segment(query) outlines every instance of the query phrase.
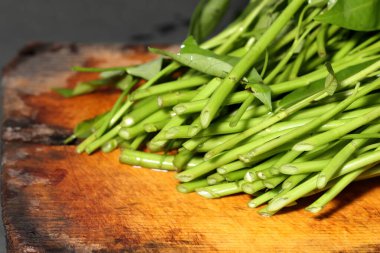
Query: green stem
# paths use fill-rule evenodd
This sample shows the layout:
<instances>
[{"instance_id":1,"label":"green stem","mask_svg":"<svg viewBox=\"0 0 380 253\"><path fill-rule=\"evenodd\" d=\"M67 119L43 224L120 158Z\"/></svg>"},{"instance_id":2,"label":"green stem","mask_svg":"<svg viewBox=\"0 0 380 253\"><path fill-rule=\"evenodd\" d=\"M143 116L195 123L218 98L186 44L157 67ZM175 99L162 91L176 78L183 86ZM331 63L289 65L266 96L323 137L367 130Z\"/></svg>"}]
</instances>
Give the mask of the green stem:
<instances>
[{"instance_id":1,"label":"green stem","mask_svg":"<svg viewBox=\"0 0 380 253\"><path fill-rule=\"evenodd\" d=\"M338 127L332 129L323 133L315 135L300 142L295 145L292 149L299 151L308 151L313 149L318 146L331 142L360 127L367 124L372 121L380 117L380 107L377 107L370 112L362 116L352 119L350 122Z\"/></svg>"},{"instance_id":2,"label":"green stem","mask_svg":"<svg viewBox=\"0 0 380 253\"><path fill-rule=\"evenodd\" d=\"M133 103L128 97L127 100L125 102L113 116L110 121L109 125L112 126L114 126L120 119L128 110L133 104Z\"/></svg>"},{"instance_id":3,"label":"green stem","mask_svg":"<svg viewBox=\"0 0 380 253\"><path fill-rule=\"evenodd\" d=\"M201 99L203 100L198 100L185 103L180 103L173 107L173 111L175 111L178 115L185 114L193 113L202 111L203 108L209 103L210 99ZM224 105L228 105L237 104L243 102L249 97L251 93L247 91L242 91L231 94L229 97L226 98Z\"/></svg>"},{"instance_id":4,"label":"green stem","mask_svg":"<svg viewBox=\"0 0 380 253\"><path fill-rule=\"evenodd\" d=\"M301 197L311 192L318 188L316 183L318 178L318 173L306 181L299 185L280 197L276 197L268 206L268 211L277 211ZM349 162L336 174L334 178L345 175L361 168L366 169L370 166L372 167L374 163L378 162L380 159L380 151L374 151L367 154L362 155L354 159Z\"/></svg>"},{"instance_id":5,"label":"green stem","mask_svg":"<svg viewBox=\"0 0 380 253\"><path fill-rule=\"evenodd\" d=\"M235 32L229 36L227 40L219 47L214 51L217 53L222 53L229 52L232 48L234 44L239 38L247 29L251 24L258 16L263 9L271 0L263 0L258 4L240 24L237 28Z\"/></svg>"},{"instance_id":6,"label":"green stem","mask_svg":"<svg viewBox=\"0 0 380 253\"><path fill-rule=\"evenodd\" d=\"M166 144L167 142L168 141L163 138L166 130L167 130L175 126L180 126L184 121L185 123L186 117L180 116L177 115L177 116L172 117L166 125L162 128L160 132L159 132L152 138L148 144L149 149L152 151L157 151L161 150Z\"/></svg>"},{"instance_id":7,"label":"green stem","mask_svg":"<svg viewBox=\"0 0 380 253\"><path fill-rule=\"evenodd\" d=\"M304 40L307 35L318 25L317 23L313 23L302 35L301 37L296 39L291 47L287 50L286 54L276 66L270 73L269 75L265 77L264 82L264 83L269 84L274 80L274 79L284 68L295 52Z\"/></svg>"},{"instance_id":8,"label":"green stem","mask_svg":"<svg viewBox=\"0 0 380 253\"><path fill-rule=\"evenodd\" d=\"M284 195L273 198L271 202L267 205L267 210L271 212L275 212L295 201L299 198L309 193L315 189L316 187L315 183L316 181L317 176L316 175L289 191L285 194Z\"/></svg>"},{"instance_id":9,"label":"green stem","mask_svg":"<svg viewBox=\"0 0 380 253\"><path fill-rule=\"evenodd\" d=\"M249 169L248 170L244 178L247 182L253 182L259 179L257 175L259 173L257 172L263 171L269 168L275 164L283 155L284 154L279 154L273 157L272 157L264 162L261 163Z\"/></svg>"},{"instance_id":10,"label":"green stem","mask_svg":"<svg viewBox=\"0 0 380 253\"><path fill-rule=\"evenodd\" d=\"M372 166L380 161L380 150L375 150L377 151L371 151L363 154L347 162L333 177L334 178L344 175L358 169L368 166Z\"/></svg>"},{"instance_id":11,"label":"green stem","mask_svg":"<svg viewBox=\"0 0 380 253\"><path fill-rule=\"evenodd\" d=\"M290 31L288 32L279 40L269 48L270 53L275 54L273 53L277 52L283 47L288 44L299 36L300 30L300 24L307 24L311 22L313 22L313 18L321 12L320 8L316 9L306 17L305 21L300 21L302 22ZM331 35L333 31L329 31L329 35ZM303 11L304 12L307 7L305 7ZM314 41L314 39L311 40Z\"/></svg>"},{"instance_id":12,"label":"green stem","mask_svg":"<svg viewBox=\"0 0 380 253\"><path fill-rule=\"evenodd\" d=\"M334 184L330 189L314 202L309 206L305 209L311 212L316 213L320 211L326 204L334 198L349 184L353 181L362 173L367 169L363 168L352 172L345 175Z\"/></svg>"},{"instance_id":13,"label":"green stem","mask_svg":"<svg viewBox=\"0 0 380 253\"><path fill-rule=\"evenodd\" d=\"M245 101L244 99L244 101L237 111L233 116L230 122L230 127L234 127L238 124L241 119L241 118L248 108L251 105L255 98L255 96L253 93L249 95Z\"/></svg>"},{"instance_id":14,"label":"green stem","mask_svg":"<svg viewBox=\"0 0 380 253\"><path fill-rule=\"evenodd\" d=\"M197 138L209 138L204 143L200 144L198 148L197 149L198 152L207 152L211 150L217 146L223 143L227 140L234 136L236 136L239 134L227 134L229 135L212 136L212 138L209 137L211 136L205 137L194 137Z\"/></svg>"},{"instance_id":15,"label":"green stem","mask_svg":"<svg viewBox=\"0 0 380 253\"><path fill-rule=\"evenodd\" d=\"M163 69L156 75L152 78L150 79L139 88L144 89L148 88L154 84L159 80L162 78L167 76L171 74L181 66L181 65L176 62L172 62Z\"/></svg>"},{"instance_id":16,"label":"green stem","mask_svg":"<svg viewBox=\"0 0 380 253\"><path fill-rule=\"evenodd\" d=\"M259 181L250 182L246 182L241 185L242 190L246 193L251 195L261 190L265 189L266 186L264 184L262 180L257 180Z\"/></svg>"},{"instance_id":17,"label":"green stem","mask_svg":"<svg viewBox=\"0 0 380 253\"><path fill-rule=\"evenodd\" d=\"M139 87L138 89L144 89L149 87L155 83L160 79L170 74L179 68L180 66L177 62L172 62L158 73L157 75L149 80L144 84ZM116 124L119 120L128 110L133 103L131 102L129 98L128 98L126 102L124 104L115 114L111 119L110 122L110 126L112 126Z\"/></svg>"},{"instance_id":18,"label":"green stem","mask_svg":"<svg viewBox=\"0 0 380 253\"><path fill-rule=\"evenodd\" d=\"M367 170L360 175L359 176L357 179L358 180L364 180L376 177L379 177L380 175L380 166L377 165L377 166L371 168Z\"/></svg>"},{"instance_id":19,"label":"green stem","mask_svg":"<svg viewBox=\"0 0 380 253\"><path fill-rule=\"evenodd\" d=\"M344 80L340 83L340 87L343 88L351 86L356 83L367 77L372 73L379 69L380 69L380 59L372 64L358 72L357 72Z\"/></svg>"},{"instance_id":20,"label":"green stem","mask_svg":"<svg viewBox=\"0 0 380 253\"><path fill-rule=\"evenodd\" d=\"M378 34L374 34L374 35L370 37L366 40L353 49L349 54L354 54L363 49L364 48L368 47L370 45L375 42L379 41L380 37L380 36L379 32Z\"/></svg>"},{"instance_id":21,"label":"green stem","mask_svg":"<svg viewBox=\"0 0 380 253\"><path fill-rule=\"evenodd\" d=\"M380 133L371 133L373 134L367 133L368 134L363 133L361 134L349 134L342 137L341 139L376 139L380 138Z\"/></svg>"},{"instance_id":22,"label":"green stem","mask_svg":"<svg viewBox=\"0 0 380 253\"><path fill-rule=\"evenodd\" d=\"M252 143L246 144L221 154L206 161L205 161L197 166L188 170L183 171L177 174L176 177L179 181L183 182L187 182L206 174L215 169L223 165L231 162L237 160L240 154L251 148ZM253 159L252 162L259 162L266 159L274 154L283 151L280 149L276 150L273 150L273 153L269 152L262 156L258 156ZM259 144L257 141L255 145Z\"/></svg>"},{"instance_id":23,"label":"green stem","mask_svg":"<svg viewBox=\"0 0 380 253\"><path fill-rule=\"evenodd\" d=\"M175 171L176 169L173 163L174 156L168 155L161 155L152 153L148 153L129 149L126 149L121 152L120 157L120 162L136 166L139 166L147 168L158 169L168 170ZM194 159L189 162L187 166L191 167L199 163L199 159Z\"/></svg>"},{"instance_id":24,"label":"green stem","mask_svg":"<svg viewBox=\"0 0 380 253\"><path fill-rule=\"evenodd\" d=\"M341 112L351 104L357 99L380 87L380 78L365 86L355 94L352 95L338 104L335 108L327 112L316 119L303 126L302 128L298 128L274 140L268 142L263 145L252 150L245 156L249 157L253 157L257 155L260 155L264 153L282 145L288 142L296 139L308 133L317 128L325 122L329 120L339 113Z\"/></svg>"},{"instance_id":25,"label":"green stem","mask_svg":"<svg viewBox=\"0 0 380 253\"><path fill-rule=\"evenodd\" d=\"M184 115L177 115L173 117L172 117L168 124L163 127L162 129L148 144L149 149L153 151L157 151L161 149L167 142L167 140L163 140L164 132L173 127L182 125L186 120L188 118ZM212 80L207 83L207 84L200 88L200 91L195 95L191 101L195 101L204 99L210 96L210 95L219 85L222 79L218 78L213 78Z\"/></svg>"},{"instance_id":26,"label":"green stem","mask_svg":"<svg viewBox=\"0 0 380 253\"><path fill-rule=\"evenodd\" d=\"M255 126L261 122L263 120L260 118L252 118L254 119L244 120L240 120L236 126L232 127L230 126L230 122L226 121L215 122L215 123L208 127L208 128L201 131L197 134L197 137L209 136L220 135L228 134L239 133Z\"/></svg>"},{"instance_id":27,"label":"green stem","mask_svg":"<svg viewBox=\"0 0 380 253\"><path fill-rule=\"evenodd\" d=\"M169 113L166 109L161 109L152 114L138 123L132 126L128 127L123 127L119 132L119 136L125 139L125 140L129 140L134 138L139 135L143 134L145 129L144 128L145 124L152 122L156 122L159 120L164 119L168 119L170 118Z\"/></svg>"},{"instance_id":28,"label":"green stem","mask_svg":"<svg viewBox=\"0 0 380 253\"><path fill-rule=\"evenodd\" d=\"M273 211L269 211L267 206L265 206L265 207L259 210L258 212L261 216L266 217L270 217L272 216L277 212Z\"/></svg>"},{"instance_id":29,"label":"green stem","mask_svg":"<svg viewBox=\"0 0 380 253\"><path fill-rule=\"evenodd\" d=\"M328 25L326 24L322 24L318 32L317 38L316 39L317 49L319 57L324 58L325 58L327 54L326 49L326 41L327 31Z\"/></svg>"},{"instance_id":30,"label":"green stem","mask_svg":"<svg viewBox=\"0 0 380 253\"><path fill-rule=\"evenodd\" d=\"M145 100L141 101L141 105L140 107L133 110L129 113L125 115L122 121L122 126L124 127L128 127L134 125L154 113L160 110L160 108L157 103L157 97L155 96L153 97L148 98Z\"/></svg>"},{"instance_id":31,"label":"green stem","mask_svg":"<svg viewBox=\"0 0 380 253\"><path fill-rule=\"evenodd\" d=\"M217 172L222 175L238 170L248 167L250 165L240 161L234 161L236 162L229 163L224 165L217 168Z\"/></svg>"},{"instance_id":32,"label":"green stem","mask_svg":"<svg viewBox=\"0 0 380 253\"><path fill-rule=\"evenodd\" d=\"M81 153L85 151L86 147L95 141L96 141L96 137L95 133L93 133L89 136L76 147L76 151L77 153Z\"/></svg>"},{"instance_id":33,"label":"green stem","mask_svg":"<svg viewBox=\"0 0 380 253\"><path fill-rule=\"evenodd\" d=\"M320 189L324 188L332 177L354 153L368 141L367 139L355 139L349 143L335 155L323 169L319 174L317 181L317 187ZM367 127L362 133L377 133L380 129L380 124Z\"/></svg>"},{"instance_id":34,"label":"green stem","mask_svg":"<svg viewBox=\"0 0 380 253\"><path fill-rule=\"evenodd\" d=\"M169 118L167 119L166 119L154 122L145 123L143 127L144 127L145 132L156 132L160 130L169 122L170 118Z\"/></svg>"},{"instance_id":35,"label":"green stem","mask_svg":"<svg viewBox=\"0 0 380 253\"><path fill-rule=\"evenodd\" d=\"M67 144L78 138L82 136L87 135L86 140L89 136L93 135L91 136L95 137L94 131L100 127L101 127L103 123L107 120L108 114L111 112L107 112L103 114L101 114L92 119L90 119L93 123L84 128L83 127L79 129L77 127L74 129L74 133L66 139L64 140L64 144ZM91 132L93 133L88 135L87 134ZM81 124L80 122L78 125Z\"/></svg>"},{"instance_id":36,"label":"green stem","mask_svg":"<svg viewBox=\"0 0 380 253\"><path fill-rule=\"evenodd\" d=\"M225 177L226 181L231 182L244 179L245 174L247 173L249 169L239 169L241 170L233 171L223 175Z\"/></svg>"},{"instance_id":37,"label":"green stem","mask_svg":"<svg viewBox=\"0 0 380 253\"><path fill-rule=\"evenodd\" d=\"M123 101L126 96L129 92L134 86L137 82L138 81L131 81L129 76L128 75L119 82L122 86L123 83L127 83L127 85L115 103L110 112L107 116L107 118L102 125L96 132L95 134L96 138L98 138L103 135L107 128L111 126L111 120L112 118L120 108Z\"/></svg>"},{"instance_id":38,"label":"green stem","mask_svg":"<svg viewBox=\"0 0 380 253\"><path fill-rule=\"evenodd\" d=\"M208 186L208 184L207 179L199 179L201 180L197 180L190 182L178 184L176 188L179 192L183 193L187 193L194 192L195 190L195 189L203 187Z\"/></svg>"},{"instance_id":39,"label":"green stem","mask_svg":"<svg viewBox=\"0 0 380 253\"><path fill-rule=\"evenodd\" d=\"M280 167L280 172L287 175L305 174L315 172L319 172L328 164L330 160L315 160L313 161L302 162L298 162L287 164L286 164Z\"/></svg>"},{"instance_id":40,"label":"green stem","mask_svg":"<svg viewBox=\"0 0 380 253\"><path fill-rule=\"evenodd\" d=\"M289 176L286 180L283 181L282 185L282 189L288 191L292 189L296 186L311 174L306 173L308 174L298 174Z\"/></svg>"},{"instance_id":41,"label":"green stem","mask_svg":"<svg viewBox=\"0 0 380 253\"><path fill-rule=\"evenodd\" d=\"M248 206L251 208L255 208L269 201L277 195L281 190L280 186L270 190L262 194L248 202Z\"/></svg>"},{"instance_id":42,"label":"green stem","mask_svg":"<svg viewBox=\"0 0 380 253\"><path fill-rule=\"evenodd\" d=\"M317 117L331 110L336 107L339 103L340 102L334 102L329 104L319 105L317 106L312 108L308 108L300 111L296 114L289 116L288 120L295 120L309 118ZM362 107L369 106L380 103L380 98L379 94L370 94L359 98L349 106L345 109L345 111L349 111L355 109L361 108ZM354 89L353 92L349 91L349 95L353 95ZM338 95L335 95L331 98L334 98ZM343 99L347 98L347 96L346 95ZM324 101L328 98L321 100Z\"/></svg>"},{"instance_id":43,"label":"green stem","mask_svg":"<svg viewBox=\"0 0 380 253\"><path fill-rule=\"evenodd\" d=\"M276 123L284 119L290 115L309 105L311 103L316 99L322 96L327 91L323 90L283 110L266 119L265 119L256 126L249 129L243 132L237 136L228 140L221 145L208 152L208 157L211 157L225 150L230 149L237 145L240 142Z\"/></svg>"},{"instance_id":44,"label":"green stem","mask_svg":"<svg viewBox=\"0 0 380 253\"><path fill-rule=\"evenodd\" d=\"M283 165L287 163L289 163L295 160L298 156L302 154L302 152L291 150L287 152L276 161L270 168L270 173L273 175L279 174L279 168Z\"/></svg>"},{"instance_id":45,"label":"green stem","mask_svg":"<svg viewBox=\"0 0 380 253\"><path fill-rule=\"evenodd\" d=\"M154 95L163 94L169 92L195 87L205 84L209 79L208 77L202 76L197 76L186 79L181 79L174 81L169 82L142 89L138 89L132 93L130 95L130 100L133 101Z\"/></svg>"},{"instance_id":46,"label":"green stem","mask_svg":"<svg viewBox=\"0 0 380 253\"><path fill-rule=\"evenodd\" d=\"M356 155L360 155L370 150L372 150L376 149L380 147L380 143L375 143L371 144L359 149L358 151L357 149Z\"/></svg>"},{"instance_id":47,"label":"green stem","mask_svg":"<svg viewBox=\"0 0 380 253\"><path fill-rule=\"evenodd\" d=\"M121 126L120 124L115 126L105 134L98 139L94 138L94 141L89 144L85 146L85 149L86 153L90 154L92 153L99 148L105 143L118 135L120 128L121 130ZM81 147L79 146L78 146L77 150ZM82 141L81 145L83 143Z\"/></svg>"},{"instance_id":48,"label":"green stem","mask_svg":"<svg viewBox=\"0 0 380 253\"><path fill-rule=\"evenodd\" d=\"M225 181L225 177L224 176L219 174L220 173L214 173L210 175L207 178L208 185L215 185L220 183L224 181Z\"/></svg>"},{"instance_id":49,"label":"green stem","mask_svg":"<svg viewBox=\"0 0 380 253\"><path fill-rule=\"evenodd\" d=\"M263 182L266 188L271 189L275 188L277 186L283 182L289 176L285 175L279 175L277 176L263 180Z\"/></svg>"},{"instance_id":50,"label":"green stem","mask_svg":"<svg viewBox=\"0 0 380 253\"><path fill-rule=\"evenodd\" d=\"M129 147L129 149L135 150L139 149L139 148L147 136L147 134L142 134L138 136L134 139Z\"/></svg>"},{"instance_id":51,"label":"green stem","mask_svg":"<svg viewBox=\"0 0 380 253\"><path fill-rule=\"evenodd\" d=\"M164 132L163 137L165 139L170 139L187 138L191 138L195 136L200 130L201 129L200 126L184 125L180 126L173 127Z\"/></svg>"},{"instance_id":52,"label":"green stem","mask_svg":"<svg viewBox=\"0 0 380 253\"><path fill-rule=\"evenodd\" d=\"M352 50L357 44L357 42L364 36L360 33L356 33L353 37L348 40L345 40L344 46L337 52L336 52L332 58L332 62L339 60L340 60L343 58L352 51Z\"/></svg>"},{"instance_id":53,"label":"green stem","mask_svg":"<svg viewBox=\"0 0 380 253\"><path fill-rule=\"evenodd\" d=\"M107 153L111 152L117 148L122 141L125 141L121 138L119 137L115 137L117 138L114 138L107 142L102 145L101 148L102 152Z\"/></svg>"},{"instance_id":54,"label":"green stem","mask_svg":"<svg viewBox=\"0 0 380 253\"><path fill-rule=\"evenodd\" d=\"M158 96L157 101L158 106L161 108L165 107L169 107L179 104L177 103L182 103L190 101L199 91L197 90L193 91L180 91L163 94Z\"/></svg>"},{"instance_id":55,"label":"green stem","mask_svg":"<svg viewBox=\"0 0 380 253\"><path fill-rule=\"evenodd\" d=\"M210 137L200 137L196 138L192 138L183 143L183 147L190 151L192 151L196 149L201 145L207 141Z\"/></svg>"},{"instance_id":56,"label":"green stem","mask_svg":"<svg viewBox=\"0 0 380 253\"><path fill-rule=\"evenodd\" d=\"M187 149L181 149L174 157L173 163L177 170L177 172L181 171L185 169L187 164L193 157L195 152L186 150Z\"/></svg>"},{"instance_id":57,"label":"green stem","mask_svg":"<svg viewBox=\"0 0 380 253\"><path fill-rule=\"evenodd\" d=\"M234 194L242 192L241 187L239 182L233 182L231 183L224 183L205 187L197 188L196 191L198 194L206 198L219 198L225 196Z\"/></svg>"},{"instance_id":58,"label":"green stem","mask_svg":"<svg viewBox=\"0 0 380 253\"><path fill-rule=\"evenodd\" d=\"M201 121L203 128L207 128L216 115L228 94L232 91L243 76L258 60L261 55L275 38L280 31L285 27L288 22L306 0L293 0L281 13L270 27L237 64L233 68L223 81L216 91L214 92L209 101L201 113Z\"/></svg>"},{"instance_id":59,"label":"green stem","mask_svg":"<svg viewBox=\"0 0 380 253\"><path fill-rule=\"evenodd\" d=\"M270 87L274 95L282 94L287 92L292 91L298 88L304 87L310 84L315 81L325 78L328 74L327 69L321 68L293 80L283 82L271 85ZM378 59L378 56L372 56L370 57L359 57L343 63L333 63L331 64L335 72L338 72L347 68L377 59Z\"/></svg>"},{"instance_id":60,"label":"green stem","mask_svg":"<svg viewBox=\"0 0 380 253\"><path fill-rule=\"evenodd\" d=\"M289 79L292 80L297 78L300 71L305 60L306 52L306 50L302 50L297 56L292 65L291 70L289 74Z\"/></svg>"}]
</instances>

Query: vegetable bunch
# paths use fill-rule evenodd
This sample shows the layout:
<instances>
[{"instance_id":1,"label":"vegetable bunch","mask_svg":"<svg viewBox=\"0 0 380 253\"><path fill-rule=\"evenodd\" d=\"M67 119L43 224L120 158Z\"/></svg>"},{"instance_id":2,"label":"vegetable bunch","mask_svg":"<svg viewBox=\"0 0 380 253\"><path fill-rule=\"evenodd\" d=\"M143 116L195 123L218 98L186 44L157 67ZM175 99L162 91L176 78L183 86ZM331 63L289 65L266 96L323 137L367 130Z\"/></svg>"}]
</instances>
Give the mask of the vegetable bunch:
<instances>
[{"instance_id":1,"label":"vegetable bunch","mask_svg":"<svg viewBox=\"0 0 380 253\"><path fill-rule=\"evenodd\" d=\"M270 216L301 198L322 191L326 191L306 209L312 212L318 212L351 182L380 175L380 133L380 33L375 31L380 29L380 1L340 0L336 1L312 0L251 0L239 17L221 32L206 41L228 8L229 0L201 0L192 17L189 35L177 53L151 48L151 52L161 55L155 60L142 65L107 69L74 67L76 71L99 72L100 79L78 84L73 90L57 89L62 95L71 96L92 92L100 86L111 84L121 90L120 97L108 112L79 124L67 143L77 138L84 139L77 147L77 152L90 154L99 149L107 153L117 148L121 149L120 162L150 168L176 171L176 178L180 181L177 190L186 193L195 191L205 198L216 198L244 192L252 196L249 208L267 204L259 213Z\"/></svg>"}]
</instances>

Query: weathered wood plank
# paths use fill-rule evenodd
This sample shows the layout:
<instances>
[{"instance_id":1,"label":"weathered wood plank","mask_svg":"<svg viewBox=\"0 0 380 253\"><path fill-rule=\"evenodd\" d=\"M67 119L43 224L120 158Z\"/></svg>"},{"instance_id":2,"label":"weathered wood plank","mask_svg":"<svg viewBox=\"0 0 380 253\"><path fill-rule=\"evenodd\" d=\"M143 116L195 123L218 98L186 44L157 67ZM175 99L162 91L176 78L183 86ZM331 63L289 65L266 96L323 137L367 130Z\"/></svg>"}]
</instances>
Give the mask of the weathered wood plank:
<instances>
[{"instance_id":1,"label":"weathered wood plank","mask_svg":"<svg viewBox=\"0 0 380 253\"><path fill-rule=\"evenodd\" d=\"M93 77L84 75L79 76L67 70L72 65L108 66L139 63L152 57L141 47L134 47L90 45L46 45L41 50L22 57L5 71L3 81L4 96L3 145L2 197L3 219L6 228L9 252L189 252L239 251L244 252L324 252L328 251L359 252L380 252L380 246L380 194L379 179L368 180L364 183L354 183L319 215L313 215L301 209L310 203L310 199L301 200L299 204L271 218L264 218L245 206L250 197L243 195L214 200L206 200L194 194L180 194L174 189L177 182L172 173L164 173L118 164L118 151L106 155L99 153L89 156L76 154L73 146L61 146L61 141L78 121L92 116L110 107L117 96L113 91L102 92L70 99L63 99L51 92L50 87L73 85L74 80Z\"/></svg>"}]
</instances>

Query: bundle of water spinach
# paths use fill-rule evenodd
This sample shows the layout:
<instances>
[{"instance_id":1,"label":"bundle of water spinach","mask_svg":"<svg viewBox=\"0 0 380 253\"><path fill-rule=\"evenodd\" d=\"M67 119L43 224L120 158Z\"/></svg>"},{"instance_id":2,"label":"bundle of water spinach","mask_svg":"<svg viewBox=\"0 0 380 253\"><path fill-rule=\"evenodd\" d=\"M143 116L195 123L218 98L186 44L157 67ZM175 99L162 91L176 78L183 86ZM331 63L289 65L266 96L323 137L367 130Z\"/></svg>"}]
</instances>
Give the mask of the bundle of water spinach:
<instances>
[{"instance_id":1,"label":"bundle of water spinach","mask_svg":"<svg viewBox=\"0 0 380 253\"><path fill-rule=\"evenodd\" d=\"M189 35L176 53L150 48L158 56L156 60L136 66L120 66L108 69L73 67L76 72L99 72L99 79L80 83L73 89L56 89L61 94L68 97L96 91L99 87L108 86L122 90L120 97L108 112L78 124L68 142L82 139L76 151L91 153L100 149L105 153L121 148L120 162L150 168L176 171L176 177L179 181L177 190L184 193L195 192L206 198L216 198L239 193L246 193L252 196L249 207L265 206L259 210L260 214L269 216L294 203L300 198L324 191L306 210L316 213L353 181L380 176L380 14L380 0L340 0L334 1L314 0L252 0L238 17L217 35L210 36L228 8L229 0L201 0L191 19Z\"/></svg>"}]
</instances>

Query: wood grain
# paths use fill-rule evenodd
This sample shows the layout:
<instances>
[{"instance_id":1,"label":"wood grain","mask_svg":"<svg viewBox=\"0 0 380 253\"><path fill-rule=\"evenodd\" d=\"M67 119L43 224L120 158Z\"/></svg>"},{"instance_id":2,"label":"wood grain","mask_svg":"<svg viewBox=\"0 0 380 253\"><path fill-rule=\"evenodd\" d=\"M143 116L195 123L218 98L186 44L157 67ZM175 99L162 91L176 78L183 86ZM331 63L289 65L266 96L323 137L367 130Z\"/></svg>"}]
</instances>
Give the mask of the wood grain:
<instances>
[{"instance_id":1,"label":"wood grain","mask_svg":"<svg viewBox=\"0 0 380 253\"><path fill-rule=\"evenodd\" d=\"M4 112L2 136L3 142L2 198L3 218L6 229L9 252L254 252L380 252L380 180L375 179L353 184L320 214L313 215L303 210L312 199L301 200L298 205L269 218L260 217L254 209L246 207L249 196L240 195L214 200L206 200L194 194L183 194L176 192L174 174L153 171L118 164L118 151L108 154L97 153L91 156L75 154L74 146L62 146L61 142L77 122L105 110L111 106L117 95L114 91L105 91L70 99L63 99L51 92L51 87L72 86L75 80L94 77L83 75L76 75L68 70L70 65L104 66L135 64L152 58L143 47L128 47L121 45L59 45L43 44L28 47L5 71L3 76Z\"/></svg>"}]
</instances>

